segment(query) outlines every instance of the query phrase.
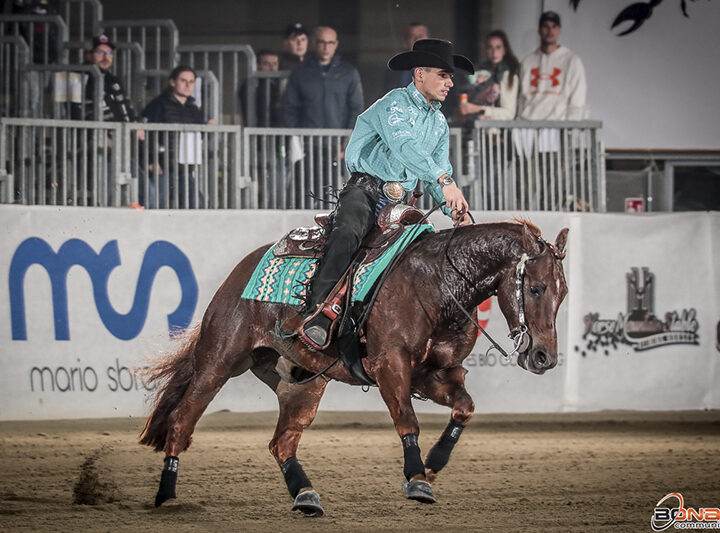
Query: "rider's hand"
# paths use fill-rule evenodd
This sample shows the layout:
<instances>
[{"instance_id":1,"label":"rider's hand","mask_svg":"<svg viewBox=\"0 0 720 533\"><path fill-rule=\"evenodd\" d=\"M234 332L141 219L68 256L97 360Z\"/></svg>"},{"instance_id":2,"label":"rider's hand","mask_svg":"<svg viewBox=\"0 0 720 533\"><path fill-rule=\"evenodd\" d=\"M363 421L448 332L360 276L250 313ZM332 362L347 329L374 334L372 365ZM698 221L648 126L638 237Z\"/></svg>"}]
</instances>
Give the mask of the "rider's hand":
<instances>
[{"instance_id":1,"label":"rider's hand","mask_svg":"<svg viewBox=\"0 0 720 533\"><path fill-rule=\"evenodd\" d=\"M463 226L471 224L472 220L467 212L463 213L453 212L452 215L453 221L457 223L458 219L460 219L459 226Z\"/></svg>"},{"instance_id":2,"label":"rider's hand","mask_svg":"<svg viewBox=\"0 0 720 533\"><path fill-rule=\"evenodd\" d=\"M442 192L446 202L446 206L453 211L453 217L457 213L458 215L465 214L469 211L469 206L461 190L453 183L442 187ZM442 176L439 181L440 181L446 176Z\"/></svg>"}]
</instances>

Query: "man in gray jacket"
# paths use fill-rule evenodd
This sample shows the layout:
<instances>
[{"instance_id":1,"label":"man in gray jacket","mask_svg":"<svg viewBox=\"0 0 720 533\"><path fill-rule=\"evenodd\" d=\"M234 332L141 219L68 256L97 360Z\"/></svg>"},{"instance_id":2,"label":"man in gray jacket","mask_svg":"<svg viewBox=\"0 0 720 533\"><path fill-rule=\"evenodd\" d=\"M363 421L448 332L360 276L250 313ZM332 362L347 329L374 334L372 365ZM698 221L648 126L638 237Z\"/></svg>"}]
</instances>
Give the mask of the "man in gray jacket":
<instances>
[{"instance_id":1,"label":"man in gray jacket","mask_svg":"<svg viewBox=\"0 0 720 533\"><path fill-rule=\"evenodd\" d=\"M360 75L355 67L342 61L336 52L338 45L338 38L335 30L326 26L320 26L313 32L313 45L314 53L293 71L289 79L283 102L283 112L284 122L287 127L308 128L339 128L350 129L354 127L357 118L364 108L363 96Z\"/></svg>"}]
</instances>

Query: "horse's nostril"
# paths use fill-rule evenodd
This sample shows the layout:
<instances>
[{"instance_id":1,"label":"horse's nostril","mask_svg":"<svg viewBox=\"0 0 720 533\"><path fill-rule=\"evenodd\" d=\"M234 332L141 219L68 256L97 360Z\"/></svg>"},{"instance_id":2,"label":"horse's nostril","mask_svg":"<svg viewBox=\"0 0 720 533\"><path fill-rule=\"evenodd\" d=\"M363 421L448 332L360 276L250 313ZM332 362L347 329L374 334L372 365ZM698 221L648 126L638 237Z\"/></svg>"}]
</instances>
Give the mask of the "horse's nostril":
<instances>
[{"instance_id":1,"label":"horse's nostril","mask_svg":"<svg viewBox=\"0 0 720 533\"><path fill-rule=\"evenodd\" d=\"M547 362L547 358L546 354L542 351L537 351L534 355L533 360L534 358L535 366L540 368L545 367Z\"/></svg>"}]
</instances>

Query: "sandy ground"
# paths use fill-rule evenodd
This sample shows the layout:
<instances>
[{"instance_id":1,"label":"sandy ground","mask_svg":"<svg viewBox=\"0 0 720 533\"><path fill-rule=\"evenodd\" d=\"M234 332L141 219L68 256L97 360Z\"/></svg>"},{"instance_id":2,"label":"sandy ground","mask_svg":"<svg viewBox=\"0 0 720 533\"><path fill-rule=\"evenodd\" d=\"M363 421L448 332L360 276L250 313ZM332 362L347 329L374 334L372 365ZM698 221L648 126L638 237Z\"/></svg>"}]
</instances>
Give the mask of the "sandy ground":
<instances>
[{"instance_id":1,"label":"sandy ground","mask_svg":"<svg viewBox=\"0 0 720 533\"><path fill-rule=\"evenodd\" d=\"M323 518L306 518L290 511L291 501L279 470L266 449L275 424L275 413L242 414L225 412L209 414L200 421L192 448L181 456L177 499L156 510L152 505L162 465L162 456L135 443L142 419L114 419L0 423L0 528L4 531L321 531L408 531L414 529L452 531L650 531L650 519L655 504L669 492L682 492L687 507L720 507L720 411L658 413L618 412L542 415L477 415L464 433L451 461L433 486L439 503L428 505L406 500L401 495L402 451L386 413L320 413L314 425L305 433L298 456L323 501L326 514ZM421 415L421 447L426 452L447 423L444 415ZM73 492L84 472L86 484L96 476L97 505L75 505Z\"/></svg>"}]
</instances>

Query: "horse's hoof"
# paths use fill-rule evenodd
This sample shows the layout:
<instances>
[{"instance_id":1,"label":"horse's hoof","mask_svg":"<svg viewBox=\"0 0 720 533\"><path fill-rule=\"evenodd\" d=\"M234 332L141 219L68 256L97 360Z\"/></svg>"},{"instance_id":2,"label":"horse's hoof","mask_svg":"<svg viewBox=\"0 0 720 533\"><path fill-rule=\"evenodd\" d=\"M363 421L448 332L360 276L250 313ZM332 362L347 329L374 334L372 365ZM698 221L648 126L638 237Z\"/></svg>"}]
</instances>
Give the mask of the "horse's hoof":
<instances>
[{"instance_id":1,"label":"horse's hoof","mask_svg":"<svg viewBox=\"0 0 720 533\"><path fill-rule=\"evenodd\" d=\"M322 507L318 493L313 490L309 490L301 493L296 496L294 504L292 508L293 511L298 510L302 511L306 517L318 517L323 516L324 512Z\"/></svg>"},{"instance_id":2,"label":"horse's hoof","mask_svg":"<svg viewBox=\"0 0 720 533\"><path fill-rule=\"evenodd\" d=\"M169 499L176 499L176 490L177 472L165 470L162 473L160 485L155 500L155 507L160 507L163 503Z\"/></svg>"},{"instance_id":3,"label":"horse's hoof","mask_svg":"<svg viewBox=\"0 0 720 533\"><path fill-rule=\"evenodd\" d=\"M424 503L435 503L436 499L430 485L427 481L416 481L410 482L404 479L402 484L403 493L406 498L415 500Z\"/></svg>"}]
</instances>

